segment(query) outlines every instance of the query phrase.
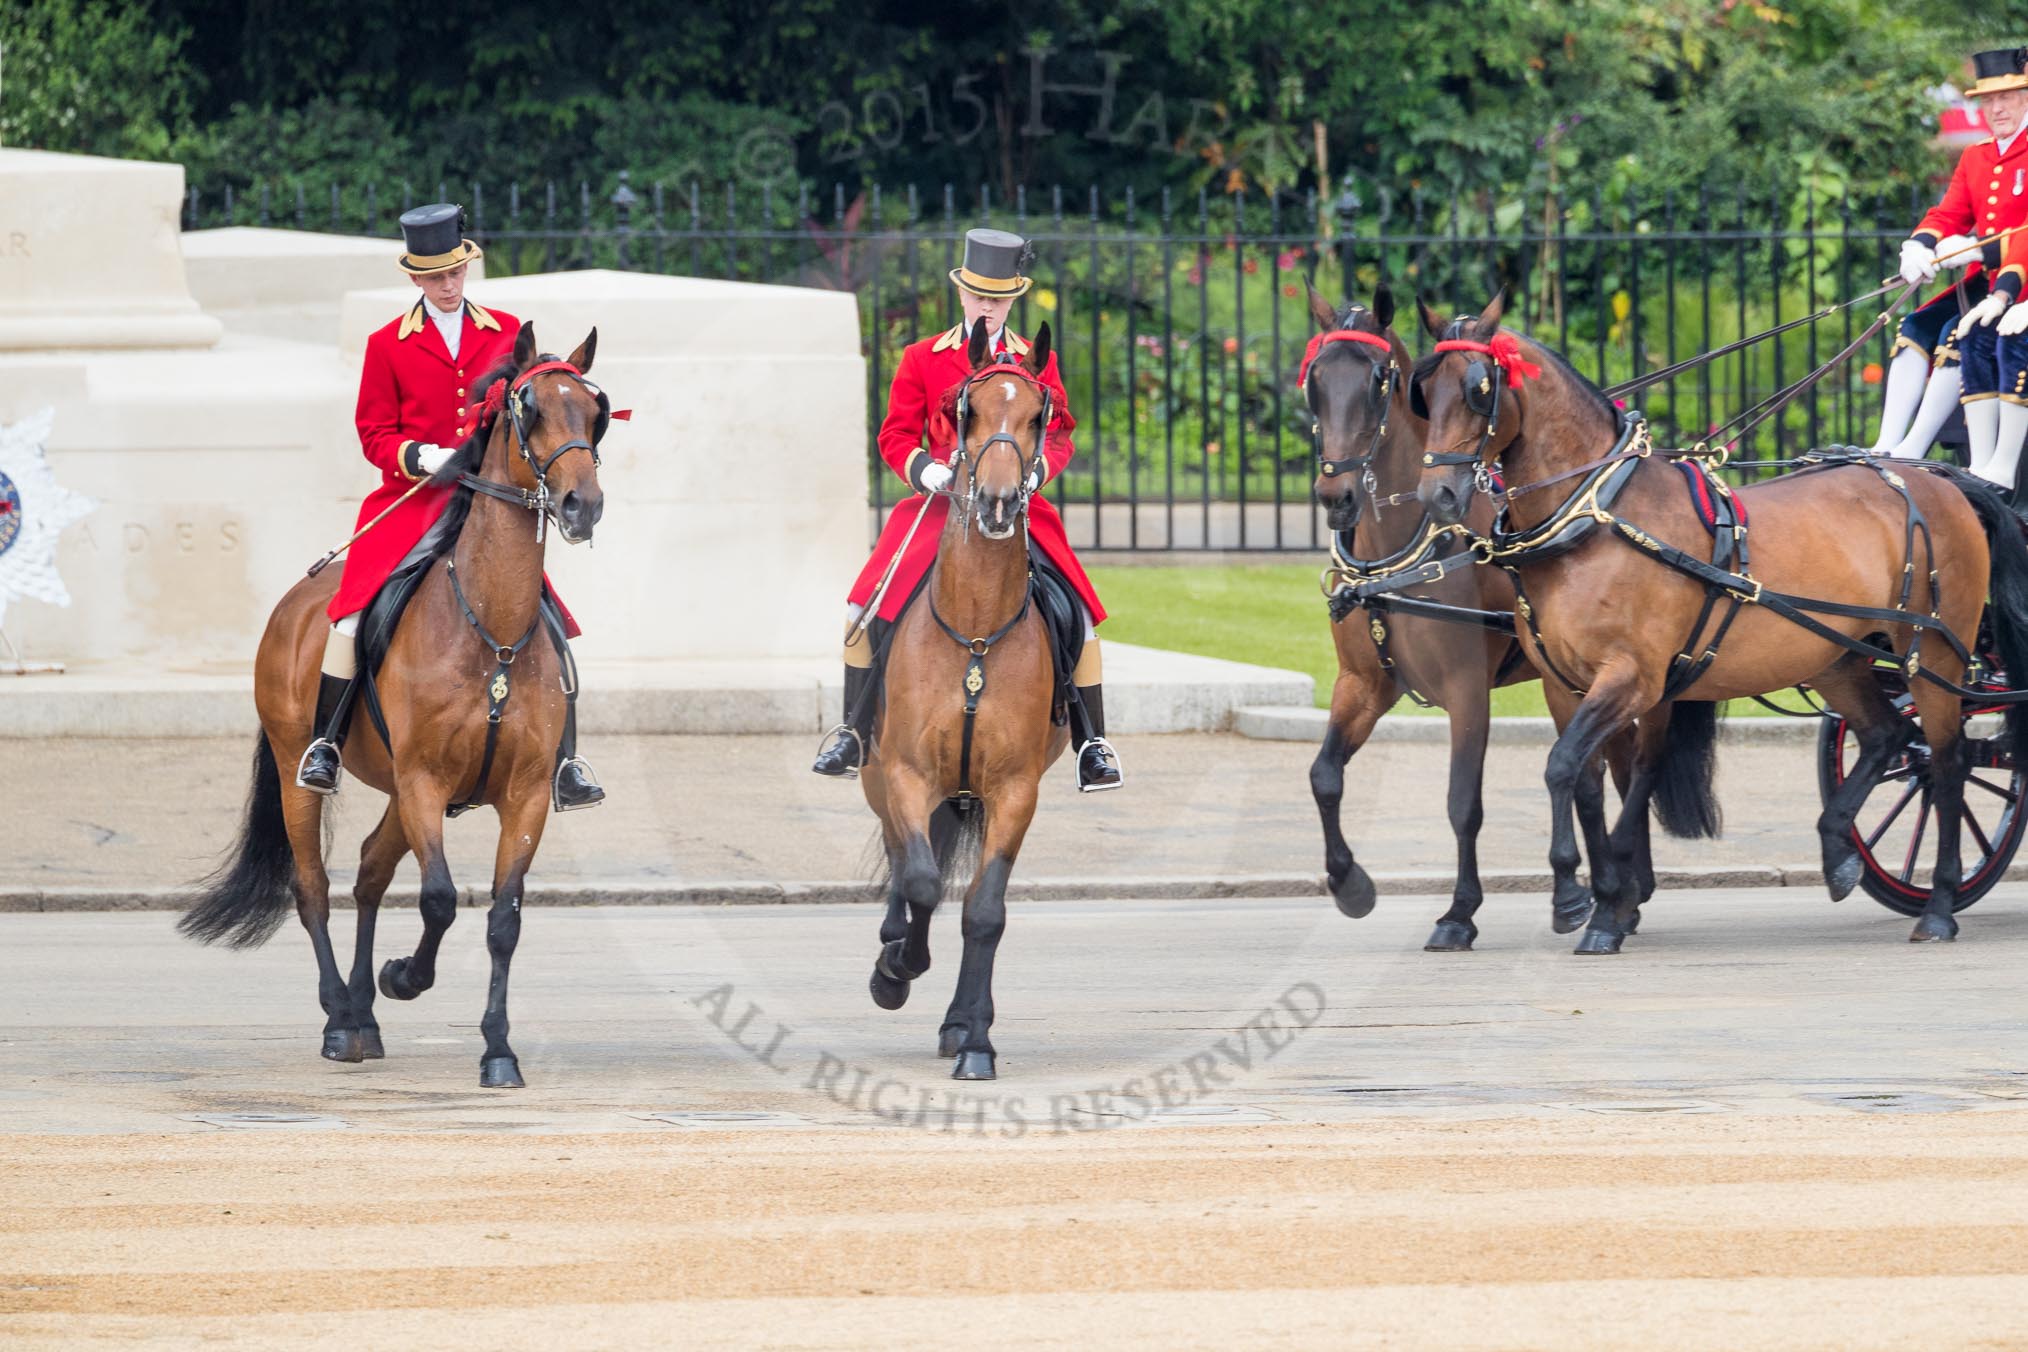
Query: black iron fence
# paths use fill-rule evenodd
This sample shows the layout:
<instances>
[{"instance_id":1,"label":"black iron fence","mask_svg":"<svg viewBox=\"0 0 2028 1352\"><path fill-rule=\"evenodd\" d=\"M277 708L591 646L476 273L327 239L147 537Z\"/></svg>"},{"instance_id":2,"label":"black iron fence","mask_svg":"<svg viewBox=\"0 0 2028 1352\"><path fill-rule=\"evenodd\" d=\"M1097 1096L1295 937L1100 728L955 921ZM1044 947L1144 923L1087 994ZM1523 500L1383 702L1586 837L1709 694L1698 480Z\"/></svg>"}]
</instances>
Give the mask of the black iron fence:
<instances>
[{"instance_id":1,"label":"black iron fence","mask_svg":"<svg viewBox=\"0 0 2028 1352\"><path fill-rule=\"evenodd\" d=\"M1334 198L1105 193L893 192L634 186L622 174L616 189L428 186L309 192L293 185L187 197L186 227L254 223L394 237L396 215L419 200L463 200L493 275L602 266L855 291L868 370L870 498L883 508L908 490L873 455L873 440L900 348L957 320L957 295L947 279L967 227L1000 224L1036 241L1035 286L1015 307L1017 332L1050 323L1077 426L1078 459L1049 489L1081 549L1313 549L1325 539L1312 504L1309 424L1292 381L1311 327L1304 282L1337 299L1391 283L1403 309L1395 325L1415 351L1428 349L1413 305L1476 311L1504 287L1509 322L1555 346L1601 385L1615 383L1871 290L1894 269L1898 246L1923 208L1921 184L1901 201L1853 201L1778 183L1762 193L1702 193L1694 199L1373 190ZM1662 444L1684 445L1824 361L1861 331L1876 311L1851 309L1655 386L1639 396ZM1736 448L1742 458L1785 456L1809 446L1868 439L1892 332Z\"/></svg>"}]
</instances>

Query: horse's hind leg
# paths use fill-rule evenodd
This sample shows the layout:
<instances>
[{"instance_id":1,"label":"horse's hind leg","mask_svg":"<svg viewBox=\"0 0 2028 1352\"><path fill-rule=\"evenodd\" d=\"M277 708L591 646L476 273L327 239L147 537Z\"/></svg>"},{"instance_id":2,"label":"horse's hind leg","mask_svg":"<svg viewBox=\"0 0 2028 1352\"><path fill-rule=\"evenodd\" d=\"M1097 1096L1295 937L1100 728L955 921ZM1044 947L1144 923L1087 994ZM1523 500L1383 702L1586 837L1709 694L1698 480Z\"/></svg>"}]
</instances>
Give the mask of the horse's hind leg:
<instances>
[{"instance_id":1,"label":"horse's hind leg","mask_svg":"<svg viewBox=\"0 0 2028 1352\"><path fill-rule=\"evenodd\" d=\"M1638 891L1638 904L1628 919L1625 933L1632 934L1637 930L1641 917L1640 908L1651 899L1656 889L1650 815L1643 813L1634 818L1624 813L1613 831L1616 837L1624 830L1629 862ZM1638 731L1630 728L1609 741L1605 754L1609 770L1622 803L1626 802L1633 783ZM1651 711L1652 716L1659 717L1666 713L1666 708Z\"/></svg>"},{"instance_id":2,"label":"horse's hind leg","mask_svg":"<svg viewBox=\"0 0 2028 1352\"><path fill-rule=\"evenodd\" d=\"M373 961L374 938L379 905L408 846L403 835L395 802L390 801L378 826L364 839L354 893L358 924L348 990L366 1060L385 1056L381 1032L373 1012L375 985Z\"/></svg>"},{"instance_id":3,"label":"horse's hind leg","mask_svg":"<svg viewBox=\"0 0 2028 1352\"><path fill-rule=\"evenodd\" d=\"M380 970L378 984L382 994L392 999L411 1000L434 985L436 956L443 936L456 917L457 895L443 852L443 813L448 796L428 785L403 785L396 803L406 840L421 864L422 879L419 903L424 929L413 956L388 960Z\"/></svg>"},{"instance_id":4,"label":"horse's hind leg","mask_svg":"<svg viewBox=\"0 0 2028 1352\"><path fill-rule=\"evenodd\" d=\"M1838 790L1826 803L1818 822L1826 886L1833 901L1842 900L1858 883L1864 866L1851 832L1858 813L1889 760L1908 744L1909 723L1896 709L1876 680L1869 662L1851 654L1810 682L1825 703L1844 718L1859 743L1859 757Z\"/></svg>"},{"instance_id":5,"label":"horse's hind leg","mask_svg":"<svg viewBox=\"0 0 2028 1352\"><path fill-rule=\"evenodd\" d=\"M1933 785L1937 835L1931 894L1909 937L1911 942L1949 941L1956 938L1960 927L1954 917L1962 873L1961 837L1965 780L1969 772L1970 749L1962 734L1962 713L1960 697L1918 679L1912 683L1912 692L1930 751L1931 781ZM1961 680L1959 673L1939 671L1948 679Z\"/></svg>"},{"instance_id":6,"label":"horse's hind leg","mask_svg":"<svg viewBox=\"0 0 2028 1352\"><path fill-rule=\"evenodd\" d=\"M311 939L319 973L319 1002L328 1017L323 1032L322 1056L333 1061L356 1062L364 1059L363 1042L353 1012L348 989L338 967L329 933L329 881L322 857L322 798L284 778L282 786L283 811L295 863L295 893L299 920Z\"/></svg>"},{"instance_id":7,"label":"horse's hind leg","mask_svg":"<svg viewBox=\"0 0 2028 1352\"><path fill-rule=\"evenodd\" d=\"M501 807L501 830L486 937L491 964L487 1006L480 1026L485 1040L480 1079L481 1088L523 1088L517 1059L508 1041L507 989L510 969L520 932L524 879L543 832L549 806L546 783L538 778Z\"/></svg>"},{"instance_id":8,"label":"horse's hind leg","mask_svg":"<svg viewBox=\"0 0 2028 1352\"><path fill-rule=\"evenodd\" d=\"M1485 898L1477 864L1476 844L1483 820L1483 780L1485 755L1490 729L1490 697L1479 691L1462 691L1446 698L1451 738L1447 808L1457 847L1457 866L1452 905L1439 920L1424 947L1429 952L1469 951L1478 933L1473 917Z\"/></svg>"},{"instance_id":9,"label":"horse's hind leg","mask_svg":"<svg viewBox=\"0 0 2028 1352\"><path fill-rule=\"evenodd\" d=\"M1357 919L1370 913L1376 903L1376 890L1370 876L1357 862L1343 832L1341 814L1345 766L1370 735L1375 722L1398 695L1393 681L1383 674L1341 669L1333 687L1330 712L1324 739L1310 770L1310 783L1323 828L1327 881L1340 912Z\"/></svg>"},{"instance_id":10,"label":"horse's hind leg","mask_svg":"<svg viewBox=\"0 0 2028 1352\"><path fill-rule=\"evenodd\" d=\"M946 1020L947 1027L961 1028L952 1075L957 1080L988 1080L996 1078L996 1054L988 1034L995 1015L991 988L994 959L1005 926L1005 894L1008 877L1035 809L1037 784L1032 780L1016 780L994 798L986 819L980 868L964 903L962 926L964 946L956 992Z\"/></svg>"}]
</instances>

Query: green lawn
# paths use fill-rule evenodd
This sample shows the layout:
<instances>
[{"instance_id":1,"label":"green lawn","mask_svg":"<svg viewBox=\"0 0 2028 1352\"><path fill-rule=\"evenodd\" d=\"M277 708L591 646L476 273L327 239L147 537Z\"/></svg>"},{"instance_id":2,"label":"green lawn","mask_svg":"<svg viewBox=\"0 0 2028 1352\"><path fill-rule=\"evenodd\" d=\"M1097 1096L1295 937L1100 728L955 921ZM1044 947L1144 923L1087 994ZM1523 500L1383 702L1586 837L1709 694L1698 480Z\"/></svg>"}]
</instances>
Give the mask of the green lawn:
<instances>
[{"instance_id":1,"label":"green lawn","mask_svg":"<svg viewBox=\"0 0 2028 1352\"><path fill-rule=\"evenodd\" d=\"M1233 565L1093 566L1088 568L1110 616L1100 633L1107 638L1142 645L1306 672L1316 680L1316 705L1327 706L1337 667L1319 577L1324 561L1320 553L1314 563L1276 563ZM1530 683L1493 692L1495 716L1546 715L1538 684ZM1735 701L1728 712L1733 715L1765 715L1765 711L1748 701ZM1395 713L1431 713L1404 699L1398 703Z\"/></svg>"}]
</instances>

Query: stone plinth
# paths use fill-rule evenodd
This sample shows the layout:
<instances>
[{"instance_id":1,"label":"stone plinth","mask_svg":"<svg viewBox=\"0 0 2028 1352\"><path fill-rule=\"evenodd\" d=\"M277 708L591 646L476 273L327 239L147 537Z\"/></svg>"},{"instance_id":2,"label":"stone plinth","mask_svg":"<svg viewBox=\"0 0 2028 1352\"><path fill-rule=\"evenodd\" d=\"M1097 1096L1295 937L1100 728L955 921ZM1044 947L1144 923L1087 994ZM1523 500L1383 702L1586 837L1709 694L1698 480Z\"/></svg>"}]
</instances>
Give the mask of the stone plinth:
<instances>
[{"instance_id":1,"label":"stone plinth","mask_svg":"<svg viewBox=\"0 0 2028 1352\"><path fill-rule=\"evenodd\" d=\"M127 348L204 348L216 343L224 330L220 322L202 312L188 290L178 235L185 177L181 166L0 148L0 351Z\"/></svg>"}]
</instances>

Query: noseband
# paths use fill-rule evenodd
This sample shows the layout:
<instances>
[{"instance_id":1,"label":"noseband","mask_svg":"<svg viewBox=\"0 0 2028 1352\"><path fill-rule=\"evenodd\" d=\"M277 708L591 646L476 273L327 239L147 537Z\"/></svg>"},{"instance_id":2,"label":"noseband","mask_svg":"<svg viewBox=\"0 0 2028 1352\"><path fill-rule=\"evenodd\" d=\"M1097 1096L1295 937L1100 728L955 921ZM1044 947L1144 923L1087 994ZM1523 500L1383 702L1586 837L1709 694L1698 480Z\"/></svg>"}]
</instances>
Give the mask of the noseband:
<instances>
[{"instance_id":1,"label":"noseband","mask_svg":"<svg viewBox=\"0 0 2028 1352\"><path fill-rule=\"evenodd\" d=\"M1043 450L1052 416L1052 390L1023 367L1010 361L982 367L960 385L956 402L957 444L951 461L954 468L962 464L966 476L962 528L968 533L977 502L978 465L992 445L1003 442L1013 447L1022 472L1015 512L1016 516L1025 520L1031 498L1037 487L1036 470L1042 462ZM973 388L993 378L1018 378L1036 387L1042 395L1042 410L1033 451L1026 450L1010 432L998 432L988 438L974 450L968 445L967 432L970 415L970 394Z\"/></svg>"},{"instance_id":2,"label":"noseband","mask_svg":"<svg viewBox=\"0 0 2028 1352\"><path fill-rule=\"evenodd\" d=\"M1356 472L1361 474L1361 487L1377 502L1378 485L1372 466L1387 435L1392 397L1399 372L1391 341L1383 336L1356 330L1338 329L1318 333L1310 339L1299 373L1298 385L1307 398L1307 377L1313 364L1326 345L1337 342L1355 342L1387 352L1387 364L1383 369L1376 364L1376 378L1372 399L1377 404L1378 422L1364 456L1327 459L1323 454L1321 427L1313 414L1312 434L1319 472L1325 478Z\"/></svg>"},{"instance_id":3,"label":"noseband","mask_svg":"<svg viewBox=\"0 0 2028 1352\"><path fill-rule=\"evenodd\" d=\"M505 408L517 446L537 485L532 491L486 479L473 472L460 475L458 482L476 492L537 512L537 541L542 541L546 523L553 514L547 477L556 462L570 451L583 450L591 454L595 468L601 464L598 446L611 419L628 420L632 410L611 411L609 397L569 361L551 360L534 364L509 384L497 380L486 396L483 418L489 426ZM529 440L539 418L531 381L544 373L562 373L574 379L596 398L600 411L591 440L577 438L565 441L539 463Z\"/></svg>"}]
</instances>

